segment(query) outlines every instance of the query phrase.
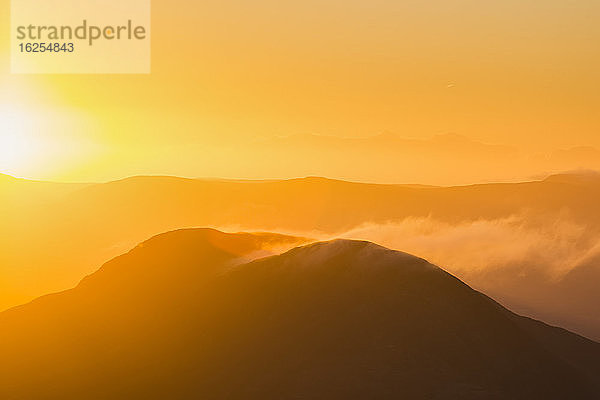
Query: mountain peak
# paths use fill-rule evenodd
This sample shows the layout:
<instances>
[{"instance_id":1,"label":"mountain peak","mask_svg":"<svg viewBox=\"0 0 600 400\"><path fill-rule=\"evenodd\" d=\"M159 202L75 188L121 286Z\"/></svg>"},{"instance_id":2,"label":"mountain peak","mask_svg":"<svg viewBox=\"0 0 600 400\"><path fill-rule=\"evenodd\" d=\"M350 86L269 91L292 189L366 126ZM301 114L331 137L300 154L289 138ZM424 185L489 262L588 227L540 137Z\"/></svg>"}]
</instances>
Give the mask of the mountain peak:
<instances>
[{"instance_id":1,"label":"mountain peak","mask_svg":"<svg viewBox=\"0 0 600 400\"><path fill-rule=\"evenodd\" d=\"M368 241L345 239L336 239L329 241L319 242L295 248L282 255L284 257L294 257L301 258L304 263L316 265L338 259L351 259L353 263L368 266L388 264L392 264L419 263L425 265L430 265L427 261L406 253L389 249L374 243Z\"/></svg>"},{"instance_id":2,"label":"mountain peak","mask_svg":"<svg viewBox=\"0 0 600 400\"><path fill-rule=\"evenodd\" d=\"M264 248L266 241L294 241L288 237L268 234L225 233L211 229L187 229L156 236L108 264L78 288L0 314L0 395L7 398L114 399L259 398L263 399L286 398L464 398L526 399L595 398L598 392L592 382L598 365L579 360L581 353L593 361L600 352L597 345L546 326L532 325L425 260L363 241L335 240L307 245L276 255L233 265L229 262L245 251ZM217 271L208 275L197 271Z\"/></svg>"},{"instance_id":3,"label":"mountain peak","mask_svg":"<svg viewBox=\"0 0 600 400\"><path fill-rule=\"evenodd\" d=\"M563 183L581 185L600 184L600 171L590 170L579 170L577 171L573 171L556 174L548 176L544 181L546 182Z\"/></svg>"},{"instance_id":4,"label":"mountain peak","mask_svg":"<svg viewBox=\"0 0 600 400\"><path fill-rule=\"evenodd\" d=\"M83 280L78 287L93 285L110 287L132 285L131 290L147 291L149 286L154 288L164 284L195 284L194 280L202 281L228 267L262 257L269 256L310 241L310 239L273 233L228 233L210 228L189 228L176 230L157 235L141 243L129 252L106 263L96 272Z\"/></svg>"}]
</instances>

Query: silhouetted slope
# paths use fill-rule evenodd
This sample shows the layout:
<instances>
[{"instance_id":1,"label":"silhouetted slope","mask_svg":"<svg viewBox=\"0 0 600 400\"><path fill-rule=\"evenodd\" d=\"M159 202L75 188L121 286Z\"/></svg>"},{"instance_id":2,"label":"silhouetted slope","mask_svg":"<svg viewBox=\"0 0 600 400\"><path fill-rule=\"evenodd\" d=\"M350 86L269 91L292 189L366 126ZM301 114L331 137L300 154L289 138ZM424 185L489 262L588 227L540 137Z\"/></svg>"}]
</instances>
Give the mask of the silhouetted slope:
<instances>
[{"instance_id":1,"label":"silhouetted slope","mask_svg":"<svg viewBox=\"0 0 600 400\"><path fill-rule=\"evenodd\" d=\"M545 182L550 182L571 184L578 185L584 185L588 186L592 185L600 185L600 172L596 171L579 171L577 172L570 172L559 174L552 175L545 179Z\"/></svg>"},{"instance_id":2,"label":"silhouetted slope","mask_svg":"<svg viewBox=\"0 0 600 400\"><path fill-rule=\"evenodd\" d=\"M590 360L600 361L600 345L577 336L518 317L426 261L366 242L338 240L296 248L283 254L243 264L244 257L256 249L257 238L246 234L225 234L212 230L185 230L158 236L108 263L72 290L39 299L27 305L0 314L0 397L4 399L148 399L183 398L224 399L350 398L471 399L537 399L592 398L599 394Z\"/></svg>"},{"instance_id":3,"label":"silhouetted slope","mask_svg":"<svg viewBox=\"0 0 600 400\"><path fill-rule=\"evenodd\" d=\"M378 223L400 220L407 217L431 217L441 221L455 222L509 217L523 210L534 210L542 216L551 215L566 209L570 210L572 218L578 222L600 221L600 214L595 207L595 195L600 193L600 185L591 180L589 185L574 184L579 179L567 180L563 179L511 184L490 184L449 187L423 187L355 183L315 177L278 181L242 181L238 182L188 179L172 177L135 177L89 187L71 195L65 206L81 214L84 220L111 216L115 211L126 220L136 219L151 212L160 212L159 220L146 222L155 225L166 222L216 226L231 224L262 227L266 229L315 230L333 233L352 228L365 222ZM140 198L147 200L140 205ZM88 212L93 208L95 213Z\"/></svg>"},{"instance_id":4,"label":"silhouetted slope","mask_svg":"<svg viewBox=\"0 0 600 400\"><path fill-rule=\"evenodd\" d=\"M408 218L425 218L455 225L484 220L508 219L526 213L525 226L534 230L551 227L558 215L593 240L600 235L600 212L596 202L600 195L600 185L593 179L581 178L591 174L565 174L542 181L517 184L494 184L459 187L408 187L404 185L382 185L353 183L314 177L281 181L233 181L188 179L169 177L136 177L110 183L80 186L65 186L55 191L55 185L11 179L20 189L0 192L0 309L22 303L43 294L72 287L84 276L94 271L96 266L120 254L146 238L161 232L187 227L208 226L240 230L256 229L281 231L335 234L367 224L385 224L398 222ZM562 305L577 297L577 304L594 303L593 298L583 295L586 291L572 291L558 298L554 280L528 278L528 274L499 270L502 276L460 275L470 283L499 298L502 302L538 318L564 326L593 338L600 338L600 327L587 309L572 309L557 314L553 299ZM521 267L523 271L544 270L543 259L538 266L528 260ZM457 244L457 252L467 251L469 240ZM45 190L53 195L42 195Z\"/></svg>"},{"instance_id":5,"label":"silhouetted slope","mask_svg":"<svg viewBox=\"0 0 600 400\"><path fill-rule=\"evenodd\" d=\"M597 334L592 339L600 340L600 255L596 255L586 260L571 270L559 283L555 290L556 296L558 300L555 305L556 313L562 315L564 321L568 321L573 328L583 331L587 330ZM596 330L589 329L589 327L596 327Z\"/></svg>"},{"instance_id":6,"label":"silhouetted slope","mask_svg":"<svg viewBox=\"0 0 600 400\"><path fill-rule=\"evenodd\" d=\"M513 313L513 318L517 321L519 327L529 334L551 354L566 363L572 367L592 385L596 398L600 390L600 379L599 344L561 328L553 327L533 319L518 316Z\"/></svg>"}]
</instances>

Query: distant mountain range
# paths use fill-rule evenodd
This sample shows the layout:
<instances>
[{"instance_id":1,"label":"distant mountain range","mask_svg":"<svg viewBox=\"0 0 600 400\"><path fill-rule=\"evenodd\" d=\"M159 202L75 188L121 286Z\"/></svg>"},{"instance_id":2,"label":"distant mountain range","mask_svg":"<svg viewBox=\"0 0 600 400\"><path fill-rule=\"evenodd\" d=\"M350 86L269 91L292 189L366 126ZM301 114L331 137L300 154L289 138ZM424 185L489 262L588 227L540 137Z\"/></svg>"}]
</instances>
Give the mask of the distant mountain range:
<instances>
[{"instance_id":1,"label":"distant mountain range","mask_svg":"<svg viewBox=\"0 0 600 400\"><path fill-rule=\"evenodd\" d=\"M227 234L209 229L189 229L158 235L104 265L73 289L37 299L31 303L0 313L0 398L8 400L27 399L289 399L296 398L319 399L590 399L600 397L600 345L571 333L514 314L437 267L415 257L363 241L337 240L298 247L282 254L256 259L260 252L282 242L293 243L297 238L266 234Z\"/></svg>"},{"instance_id":2,"label":"distant mountain range","mask_svg":"<svg viewBox=\"0 0 600 400\"><path fill-rule=\"evenodd\" d=\"M484 143L462 135L450 133L435 135L429 138L412 139L388 132L372 136L358 138L304 134L293 135L241 143L237 146L213 148L213 154L227 154L222 159L239 161L244 170L237 171L237 176L272 176L274 170L285 176L323 175L346 180L385 183L412 183L436 185L459 185L476 182L511 182L528 179L541 173L552 174L567 170L590 169L600 169L600 149L588 146L578 146L562 149L521 149L508 145ZM214 170L215 176L221 176L229 169L222 165L220 170ZM216 167L220 164L216 159L211 161Z\"/></svg>"},{"instance_id":3,"label":"distant mountain range","mask_svg":"<svg viewBox=\"0 0 600 400\"><path fill-rule=\"evenodd\" d=\"M233 139L221 138L203 138L202 140L166 145L135 142L136 153L148 155L133 160L123 152L108 153L105 159L95 160L103 167L76 172L72 176L79 177L104 171L97 179L106 180L116 176L134 176L142 173L229 178L265 179L313 176L326 176L334 179L385 184L421 184L439 186L461 185L479 183L518 182L565 171L587 169L600 169L600 148L581 146L556 149L544 144L535 147L521 148L500 144L488 143L454 133L439 134L428 138L410 138L391 133L384 133L365 137L345 137L314 134L299 134L287 136L250 135Z\"/></svg>"},{"instance_id":4,"label":"distant mountain range","mask_svg":"<svg viewBox=\"0 0 600 400\"><path fill-rule=\"evenodd\" d=\"M23 303L40 295L70 288L99 265L149 237L173 229L207 226L233 231L242 230L287 232L297 236L318 239L345 237L371 240L432 259L479 290L493 296L512 309L600 340L600 317L596 311L600 298L597 290L578 290L577 286L587 287L590 277L600 275L596 246L600 241L600 209L596 206L600 193L600 179L593 173L555 175L541 181L512 184L492 184L450 187L362 184L315 177L287 180L254 181L202 180L168 177L137 177L101 184L54 184L3 177L0 184L0 310ZM408 230L402 228L385 235L355 229L368 225L376 228L406 222L416 226ZM443 227L458 228L456 238L438 237ZM515 246L520 246L519 255L497 263ZM487 237L482 224L493 228ZM288 243L279 250L293 247L300 243ZM417 236L425 245L412 245ZM546 247L535 248L543 239Z\"/></svg>"}]
</instances>

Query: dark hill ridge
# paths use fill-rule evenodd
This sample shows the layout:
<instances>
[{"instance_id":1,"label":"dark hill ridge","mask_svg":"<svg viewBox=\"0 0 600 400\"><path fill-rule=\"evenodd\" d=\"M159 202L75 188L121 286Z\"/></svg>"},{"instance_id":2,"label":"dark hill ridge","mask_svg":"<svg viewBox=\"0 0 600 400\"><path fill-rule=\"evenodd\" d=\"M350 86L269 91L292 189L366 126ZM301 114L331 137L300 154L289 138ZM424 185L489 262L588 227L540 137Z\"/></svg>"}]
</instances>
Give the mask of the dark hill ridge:
<instances>
[{"instance_id":1,"label":"dark hill ridge","mask_svg":"<svg viewBox=\"0 0 600 400\"><path fill-rule=\"evenodd\" d=\"M551 182L572 184L587 185L600 185L600 172L591 170L589 171L580 171L568 172L560 174L551 175L545 179L545 182Z\"/></svg>"},{"instance_id":2,"label":"dark hill ridge","mask_svg":"<svg viewBox=\"0 0 600 400\"><path fill-rule=\"evenodd\" d=\"M11 179L0 187L0 311L42 295L72 287L84 276L93 272L98 265L121 254L145 239L159 233L187 227L208 226L227 229L297 232L307 235L341 235L346 231L373 224L380 225L399 223L408 219L429 219L436 222L460 225L527 215L527 227L545 227L557 218L582 227L590 235L599 235L600 213L597 204L600 193L600 185L546 181L515 184L493 184L458 187L430 187L352 183L321 178L260 181L203 180L168 177L136 177L104 184L62 185ZM480 287L532 315L575 329L591 337L600 338L600 327L596 324L584 326L568 324L564 315L554 315L547 298L539 301L527 291L513 295L524 283L519 274L507 274L512 278L509 287L494 285L499 280L465 276L471 284ZM554 292L542 279L534 289L545 292ZM594 297L581 300L593 303Z\"/></svg>"},{"instance_id":3,"label":"dark hill ridge","mask_svg":"<svg viewBox=\"0 0 600 400\"><path fill-rule=\"evenodd\" d=\"M224 233L197 228L157 236L103 266L74 289L40 299L0 314L0 399L292 399L369 399L373 398L448 399L589 399L599 397L600 345L560 329L517 316L427 261L367 242L340 240L312 244L248 263L244 262L266 240L280 240L275 236Z\"/></svg>"}]
</instances>

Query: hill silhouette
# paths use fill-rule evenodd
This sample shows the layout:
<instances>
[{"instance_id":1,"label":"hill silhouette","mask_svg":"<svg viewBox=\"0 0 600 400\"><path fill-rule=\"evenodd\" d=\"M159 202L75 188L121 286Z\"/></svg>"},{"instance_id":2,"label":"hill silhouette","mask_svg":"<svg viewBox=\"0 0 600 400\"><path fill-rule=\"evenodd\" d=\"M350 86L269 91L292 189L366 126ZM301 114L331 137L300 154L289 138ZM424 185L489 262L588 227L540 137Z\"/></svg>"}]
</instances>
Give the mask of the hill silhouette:
<instances>
[{"instance_id":1,"label":"hill silhouette","mask_svg":"<svg viewBox=\"0 0 600 400\"><path fill-rule=\"evenodd\" d=\"M230 231L249 230L291 232L295 235L319 238L337 237L364 225L382 225L399 223L407 219L424 219L453 226L463 226L489 220L492 226L526 212L522 220L507 227L504 236L525 229L535 233L545 229L550 237L549 249L568 243L592 247L600 234L600 212L596 203L600 193L600 183L589 173L571 173L533 182L513 184L491 184L453 187L422 187L410 185L386 185L354 183L315 177L287 180L243 181L146 176L99 184L68 185L10 179L0 183L0 310L21 304L40 295L73 287L82 277L94 271L96 266L120 254L148 237L174 229L210 226ZM452 269L454 274L515 310L567 328L600 340L600 324L585 304L599 304L596 291L578 291L575 284L564 285L565 289L558 292L555 283L561 278L544 272L546 260L541 256L549 252L544 248L526 259L510 259L508 267L478 272L487 265L473 265L473 271ZM435 262L454 268L448 260L460 254L474 254L480 251L469 248L472 239L455 240ZM562 226L553 222L558 215L567 221L566 230L582 231L579 236L560 238ZM397 240L396 248L432 258L428 252L406 247L405 240ZM583 254L588 250L578 247L558 255ZM483 242L481 246L487 247L503 238L491 236L492 243ZM360 238L383 242L379 237L366 235ZM520 242L509 236L504 240L508 245ZM486 263L504 254L494 254L481 262ZM540 241L535 236L531 241L532 247ZM570 304L574 309L566 309L560 304ZM424 238L431 242L431 232ZM471 266L458 261L457 266ZM440 231L435 225L430 231ZM511 253L508 248L501 253Z\"/></svg>"},{"instance_id":2,"label":"hill silhouette","mask_svg":"<svg viewBox=\"0 0 600 400\"><path fill-rule=\"evenodd\" d=\"M600 394L600 345L563 330L517 316L427 261L364 241L337 240L298 247L284 253L248 262L255 250L273 239L270 235L226 234L213 230L199 229L172 232L155 237L107 263L72 290L34 300L29 304L0 313L0 396L4 399L162 399L166 398L247 399L297 398L528 399L594 398Z\"/></svg>"}]
</instances>

